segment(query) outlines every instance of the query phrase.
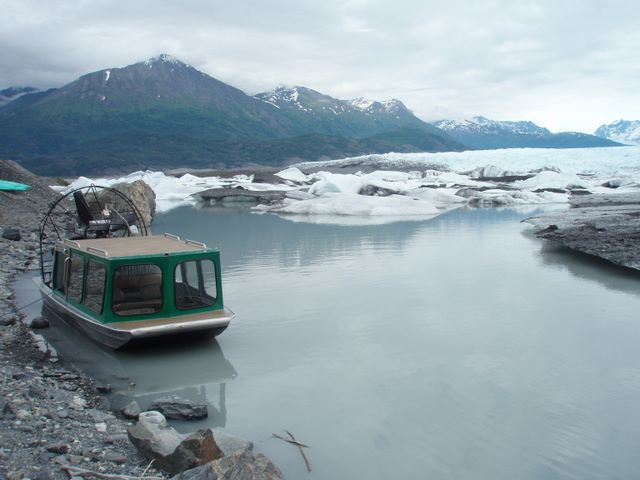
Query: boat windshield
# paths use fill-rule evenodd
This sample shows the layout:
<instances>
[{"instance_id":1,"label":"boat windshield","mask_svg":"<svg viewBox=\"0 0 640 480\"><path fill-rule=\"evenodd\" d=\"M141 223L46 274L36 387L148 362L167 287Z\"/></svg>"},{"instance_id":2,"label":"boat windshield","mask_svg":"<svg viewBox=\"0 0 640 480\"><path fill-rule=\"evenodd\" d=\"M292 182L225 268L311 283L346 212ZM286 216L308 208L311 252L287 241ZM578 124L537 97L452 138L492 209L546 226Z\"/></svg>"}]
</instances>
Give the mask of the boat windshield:
<instances>
[{"instance_id":1,"label":"boat windshield","mask_svg":"<svg viewBox=\"0 0 640 480\"><path fill-rule=\"evenodd\" d=\"M175 302L176 309L184 310L196 309L215 305L217 297L216 272L214 262L208 259L183 261L176 266L174 280Z\"/></svg>"},{"instance_id":2,"label":"boat windshield","mask_svg":"<svg viewBox=\"0 0 640 480\"><path fill-rule=\"evenodd\" d=\"M117 268L114 274L113 281L112 310L118 315L123 316L140 315L157 313L161 310L163 301L162 288L162 270L158 265L150 264L138 264L134 265L124 265Z\"/></svg>"}]
</instances>

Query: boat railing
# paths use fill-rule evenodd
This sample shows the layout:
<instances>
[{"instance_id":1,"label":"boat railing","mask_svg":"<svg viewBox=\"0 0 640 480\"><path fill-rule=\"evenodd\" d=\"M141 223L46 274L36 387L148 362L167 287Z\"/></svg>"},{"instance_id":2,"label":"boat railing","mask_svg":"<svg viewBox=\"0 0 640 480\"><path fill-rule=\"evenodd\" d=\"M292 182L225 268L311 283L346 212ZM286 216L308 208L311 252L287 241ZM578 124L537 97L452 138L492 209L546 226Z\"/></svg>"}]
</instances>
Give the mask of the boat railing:
<instances>
[{"instance_id":1,"label":"boat railing","mask_svg":"<svg viewBox=\"0 0 640 480\"><path fill-rule=\"evenodd\" d=\"M79 243L75 241L69 239L65 239L64 242L66 245L77 248L81 248Z\"/></svg>"},{"instance_id":2,"label":"boat railing","mask_svg":"<svg viewBox=\"0 0 640 480\"><path fill-rule=\"evenodd\" d=\"M190 244L202 247L203 251L207 249L207 245L205 243L191 240L187 239L183 240L186 244Z\"/></svg>"},{"instance_id":3,"label":"boat railing","mask_svg":"<svg viewBox=\"0 0 640 480\"><path fill-rule=\"evenodd\" d=\"M180 237L176 235L170 233L166 233L166 232L162 235L164 235L164 237L172 238L172 239L180 241Z\"/></svg>"},{"instance_id":4,"label":"boat railing","mask_svg":"<svg viewBox=\"0 0 640 480\"><path fill-rule=\"evenodd\" d=\"M92 252L100 254L107 258L109 257L109 253L106 250L94 247L89 246L85 248L87 252Z\"/></svg>"}]
</instances>

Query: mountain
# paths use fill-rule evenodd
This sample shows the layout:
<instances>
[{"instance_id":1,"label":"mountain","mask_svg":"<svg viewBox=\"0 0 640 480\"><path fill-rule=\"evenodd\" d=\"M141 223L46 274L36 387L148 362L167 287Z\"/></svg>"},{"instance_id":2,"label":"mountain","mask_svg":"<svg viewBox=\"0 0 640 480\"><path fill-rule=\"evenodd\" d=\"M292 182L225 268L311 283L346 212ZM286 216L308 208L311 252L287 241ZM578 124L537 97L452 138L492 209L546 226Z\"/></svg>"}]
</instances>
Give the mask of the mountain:
<instances>
[{"instance_id":1,"label":"mountain","mask_svg":"<svg viewBox=\"0 0 640 480\"><path fill-rule=\"evenodd\" d=\"M486 149L526 147L549 148L563 148L604 147L621 145L610 140L582 133L572 132L551 133L548 129L539 126L529 121L496 121L479 116L471 119L459 121L453 120L442 120L434 123L435 126L443 130L456 140L473 148Z\"/></svg>"},{"instance_id":2,"label":"mountain","mask_svg":"<svg viewBox=\"0 0 640 480\"><path fill-rule=\"evenodd\" d=\"M629 121L625 120L618 120L610 124L600 126L595 132L596 136L624 144L636 145L640 145L640 120Z\"/></svg>"},{"instance_id":3,"label":"mountain","mask_svg":"<svg viewBox=\"0 0 640 480\"><path fill-rule=\"evenodd\" d=\"M27 94L38 92L39 90L33 87L27 87L11 87L1 90L0 91L0 108L1 108L20 97Z\"/></svg>"},{"instance_id":4,"label":"mountain","mask_svg":"<svg viewBox=\"0 0 640 480\"><path fill-rule=\"evenodd\" d=\"M203 73L173 57L165 54L122 68L110 68L87 74L61 88L21 96L0 110L0 158L13 158L38 173L60 175L125 171L137 168L239 166L247 163L264 164L282 164L293 158L311 160L329 156L336 157L386 151L421 151L428 145L433 150L463 149L461 145L436 128L418 119L399 101L373 102L366 108L335 99L306 88L280 89L254 97ZM395 141L393 132L412 129L412 142L406 143L406 134L399 134ZM369 139L378 134L389 134L386 139Z\"/></svg>"},{"instance_id":5,"label":"mountain","mask_svg":"<svg viewBox=\"0 0 640 480\"><path fill-rule=\"evenodd\" d=\"M256 98L278 109L282 115L290 119L293 123L306 130L324 134L361 138L400 128L408 128L421 130L442 136L442 132L416 117L401 101L394 99L381 102L360 98L353 100L339 100L308 88L298 86L292 87L280 86L274 90L257 94Z\"/></svg>"}]
</instances>

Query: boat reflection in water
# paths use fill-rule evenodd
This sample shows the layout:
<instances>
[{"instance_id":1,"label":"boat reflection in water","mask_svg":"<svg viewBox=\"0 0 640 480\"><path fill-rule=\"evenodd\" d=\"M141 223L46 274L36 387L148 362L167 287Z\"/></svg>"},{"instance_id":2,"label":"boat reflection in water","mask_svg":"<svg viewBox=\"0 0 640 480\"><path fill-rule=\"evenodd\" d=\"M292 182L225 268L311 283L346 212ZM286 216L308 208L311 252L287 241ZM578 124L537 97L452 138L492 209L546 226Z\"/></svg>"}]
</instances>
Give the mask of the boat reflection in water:
<instances>
[{"instance_id":1,"label":"boat reflection in water","mask_svg":"<svg viewBox=\"0 0 640 480\"><path fill-rule=\"evenodd\" d=\"M133 400L138 402L143 411L157 398L173 395L199 403L207 404L209 416L206 422L209 427L224 427L226 423L226 383L236 377L237 373L232 364L226 359L218 342L209 336L203 336L180 342L158 342L134 349L114 351L92 341L64 321L64 317L43 306L42 314L50 320L51 327L43 332L46 339L59 353L61 357L92 377L101 384L112 386L108 397L111 409L115 411Z\"/></svg>"}]
</instances>

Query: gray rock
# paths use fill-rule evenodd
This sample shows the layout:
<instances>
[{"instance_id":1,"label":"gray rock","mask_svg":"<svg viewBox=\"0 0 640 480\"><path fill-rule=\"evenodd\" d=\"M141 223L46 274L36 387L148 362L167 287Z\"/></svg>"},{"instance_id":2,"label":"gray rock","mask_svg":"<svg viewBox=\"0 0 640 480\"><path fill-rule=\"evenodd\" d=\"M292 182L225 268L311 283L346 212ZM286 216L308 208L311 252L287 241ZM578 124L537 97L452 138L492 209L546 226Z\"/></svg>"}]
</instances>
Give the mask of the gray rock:
<instances>
[{"instance_id":1,"label":"gray rock","mask_svg":"<svg viewBox=\"0 0 640 480\"><path fill-rule=\"evenodd\" d=\"M35 473L30 475L31 480L48 480L54 477L51 471L47 469L43 469L43 470L38 471Z\"/></svg>"},{"instance_id":2,"label":"gray rock","mask_svg":"<svg viewBox=\"0 0 640 480\"><path fill-rule=\"evenodd\" d=\"M47 328L50 326L49 321L46 317L40 316L37 317L33 319L32 319L29 325L31 329L42 329Z\"/></svg>"},{"instance_id":3,"label":"gray rock","mask_svg":"<svg viewBox=\"0 0 640 480\"><path fill-rule=\"evenodd\" d=\"M283 479L282 473L268 458L261 454L254 455L251 452L245 451L228 456L199 467L186 471L172 478L172 480L215 480L219 479L230 480L278 480Z\"/></svg>"},{"instance_id":4,"label":"gray rock","mask_svg":"<svg viewBox=\"0 0 640 480\"><path fill-rule=\"evenodd\" d=\"M214 429L214 437L217 444L225 455L226 456L245 451L251 451L253 448L253 443L239 436L234 435L218 429Z\"/></svg>"},{"instance_id":5,"label":"gray rock","mask_svg":"<svg viewBox=\"0 0 640 480\"><path fill-rule=\"evenodd\" d=\"M155 460L155 465L172 474L176 474L190 468L198 466L222 457L223 453L217 445L210 429L196 431L188 435L182 435L168 425L165 418L159 411L141 412L138 423L128 429L129 438L141 454L147 458Z\"/></svg>"},{"instance_id":6,"label":"gray rock","mask_svg":"<svg viewBox=\"0 0 640 480\"><path fill-rule=\"evenodd\" d=\"M127 462L127 458L123 455L116 453L111 452L107 452L104 457L104 460L110 462L118 464L123 464Z\"/></svg>"},{"instance_id":7,"label":"gray rock","mask_svg":"<svg viewBox=\"0 0 640 480\"><path fill-rule=\"evenodd\" d=\"M132 401L121 409L121 412L124 417L128 419L138 419L141 412L141 409L139 405L136 401Z\"/></svg>"},{"instance_id":8,"label":"gray rock","mask_svg":"<svg viewBox=\"0 0 640 480\"><path fill-rule=\"evenodd\" d=\"M2 317L0 317L0 326L8 326L12 325L16 323L16 318L15 316L10 314Z\"/></svg>"},{"instance_id":9,"label":"gray rock","mask_svg":"<svg viewBox=\"0 0 640 480\"><path fill-rule=\"evenodd\" d=\"M382 187L378 187L373 185L365 185L359 192L360 195L371 196L384 196L384 197L399 193L398 191Z\"/></svg>"},{"instance_id":10,"label":"gray rock","mask_svg":"<svg viewBox=\"0 0 640 480\"><path fill-rule=\"evenodd\" d=\"M225 203L240 202L254 202L268 204L280 202L284 199L287 192L278 190L262 191L254 191L241 188L213 188L193 194L194 197L213 204L219 202Z\"/></svg>"},{"instance_id":11,"label":"gray rock","mask_svg":"<svg viewBox=\"0 0 640 480\"><path fill-rule=\"evenodd\" d=\"M19 230L15 228L5 228L2 233L2 238L13 241L20 241L21 239L21 235Z\"/></svg>"},{"instance_id":12,"label":"gray rock","mask_svg":"<svg viewBox=\"0 0 640 480\"><path fill-rule=\"evenodd\" d=\"M215 472L211 463L207 463L207 464L194 468L185 471L171 478L170 480L218 480L219 478L218 474Z\"/></svg>"},{"instance_id":13,"label":"gray rock","mask_svg":"<svg viewBox=\"0 0 640 480\"><path fill-rule=\"evenodd\" d=\"M96 385L96 391L100 393L110 393L112 390L112 386L109 384L100 384Z\"/></svg>"},{"instance_id":14,"label":"gray rock","mask_svg":"<svg viewBox=\"0 0 640 480\"><path fill-rule=\"evenodd\" d=\"M169 396L155 399L149 406L148 410L160 411L165 417L170 419L193 420L202 419L208 416L207 404L200 404L175 396Z\"/></svg>"},{"instance_id":15,"label":"gray rock","mask_svg":"<svg viewBox=\"0 0 640 480\"><path fill-rule=\"evenodd\" d=\"M87 411L88 413L95 422L104 422L112 420L116 419L115 418L115 416L109 413L104 412L99 410L91 409Z\"/></svg>"},{"instance_id":16,"label":"gray rock","mask_svg":"<svg viewBox=\"0 0 640 480\"><path fill-rule=\"evenodd\" d=\"M146 225L150 225L155 214L156 208L156 198L155 193L150 186L141 180L130 183L117 183L111 187L119 191L128 197L139 211ZM108 192L101 193L100 200L103 203L108 203L117 210L123 210L125 205L121 198Z\"/></svg>"},{"instance_id":17,"label":"gray rock","mask_svg":"<svg viewBox=\"0 0 640 480\"><path fill-rule=\"evenodd\" d=\"M109 444L116 444L122 442L128 442L128 436L125 434L116 434L108 436L104 439L104 443Z\"/></svg>"},{"instance_id":18,"label":"gray rock","mask_svg":"<svg viewBox=\"0 0 640 480\"><path fill-rule=\"evenodd\" d=\"M52 453L63 454L67 453L69 449L69 445L66 443L58 443L54 444L51 444L46 446L47 451Z\"/></svg>"}]
</instances>

